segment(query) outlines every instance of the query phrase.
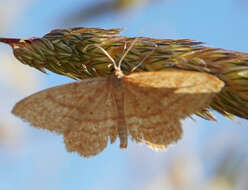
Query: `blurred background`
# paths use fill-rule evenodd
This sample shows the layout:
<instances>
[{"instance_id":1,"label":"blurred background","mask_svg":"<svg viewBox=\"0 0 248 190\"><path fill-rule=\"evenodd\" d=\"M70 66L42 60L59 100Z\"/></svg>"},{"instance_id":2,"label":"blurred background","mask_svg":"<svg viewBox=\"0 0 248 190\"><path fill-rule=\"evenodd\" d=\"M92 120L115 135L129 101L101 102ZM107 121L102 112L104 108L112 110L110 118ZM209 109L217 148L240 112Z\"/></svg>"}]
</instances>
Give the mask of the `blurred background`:
<instances>
[{"instance_id":1,"label":"blurred background","mask_svg":"<svg viewBox=\"0 0 248 190\"><path fill-rule=\"evenodd\" d=\"M67 153L61 136L45 131L33 128L11 114L11 109L17 101L33 93L46 88L74 81L68 78L51 73L46 75L15 60L10 47L0 43L0 166L0 188L6 190L45 190L64 190L68 189L99 190L105 189L112 190L116 189L123 190L192 190L196 189L207 190L243 190L248 189L248 146L248 122L237 118L237 122L230 121L216 114L218 122L208 122L196 117L196 121L190 120L183 121L184 134L183 139L164 152L155 152L140 144L130 143L128 150L120 150L117 143L110 145L100 155L87 159L83 158L73 153ZM96 1L88 0L0 0L0 36L7 37L28 38L34 36L41 37L53 29L82 26L86 27L123 28L122 36L143 36L155 38L170 38L174 39L189 38L204 42L209 46L239 51L248 52L248 25L247 21L248 11L248 3L244 0L210 0L206 1L192 0L100 0Z\"/></svg>"}]
</instances>

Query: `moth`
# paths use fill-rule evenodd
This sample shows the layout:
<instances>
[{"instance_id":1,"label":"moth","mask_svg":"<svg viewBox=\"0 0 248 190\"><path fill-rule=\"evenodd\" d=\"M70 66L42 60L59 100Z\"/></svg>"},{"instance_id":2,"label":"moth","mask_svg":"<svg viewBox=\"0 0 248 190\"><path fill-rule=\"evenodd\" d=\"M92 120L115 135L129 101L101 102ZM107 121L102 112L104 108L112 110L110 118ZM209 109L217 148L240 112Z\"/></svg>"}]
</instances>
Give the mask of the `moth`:
<instances>
[{"instance_id":1,"label":"moth","mask_svg":"<svg viewBox=\"0 0 248 190\"><path fill-rule=\"evenodd\" d=\"M14 106L12 112L35 127L49 130L55 132L64 136L64 140L66 147L69 152L76 152L85 157L96 155L102 151L107 145L109 140L113 144L119 137L120 144L120 148L127 148L128 144L128 135L136 142L145 142L148 147L158 150L162 150L172 143L178 141L182 135L181 120L207 107L213 98L224 86L224 82L213 75L194 71L188 71L176 69L170 69L158 71L140 72L134 72L127 75L123 74L121 67L121 63L132 46L131 44L118 64L102 49L111 60L114 68L113 75L106 77L98 77L79 81L55 87L41 91L23 99Z\"/></svg>"}]
</instances>

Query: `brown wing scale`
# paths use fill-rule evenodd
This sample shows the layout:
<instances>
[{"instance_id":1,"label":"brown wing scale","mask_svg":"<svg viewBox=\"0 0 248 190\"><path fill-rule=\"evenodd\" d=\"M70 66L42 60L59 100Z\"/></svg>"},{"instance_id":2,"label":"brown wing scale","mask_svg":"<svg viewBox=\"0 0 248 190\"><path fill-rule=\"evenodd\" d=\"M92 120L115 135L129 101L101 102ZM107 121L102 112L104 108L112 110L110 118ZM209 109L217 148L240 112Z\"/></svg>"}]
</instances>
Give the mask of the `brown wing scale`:
<instances>
[{"instance_id":1,"label":"brown wing scale","mask_svg":"<svg viewBox=\"0 0 248 190\"><path fill-rule=\"evenodd\" d=\"M224 85L224 83L214 76L208 74L188 71L170 70L166 71L135 73L125 76L123 80L125 88L124 104L125 116L129 132L136 141L140 141L144 140L150 147L157 149L163 149L167 147L167 145L180 139L182 132L180 120L194 113L207 106L216 93L219 92Z\"/></svg>"},{"instance_id":2,"label":"brown wing scale","mask_svg":"<svg viewBox=\"0 0 248 190\"><path fill-rule=\"evenodd\" d=\"M94 95L101 93L102 95L89 104L83 106L79 103L77 108L63 121L64 125L68 126L64 134L64 141L68 151L71 152L76 151L81 155L87 157L98 154L100 152L107 146L108 138L109 136L112 144L116 140L118 133L117 129L118 119L116 112L116 107L113 103L111 95L105 85L105 89L101 89L100 91Z\"/></svg>"},{"instance_id":3,"label":"brown wing scale","mask_svg":"<svg viewBox=\"0 0 248 190\"><path fill-rule=\"evenodd\" d=\"M109 91L106 78L96 78L72 83L48 89L37 93L28 97L17 103L12 112L16 115L27 121L36 127L46 129L64 134L65 143L68 151L75 151L82 155L87 157L96 154L101 151L106 147L109 136L112 143L113 143L117 137L117 124L116 107L113 103L111 95Z\"/></svg>"}]
</instances>

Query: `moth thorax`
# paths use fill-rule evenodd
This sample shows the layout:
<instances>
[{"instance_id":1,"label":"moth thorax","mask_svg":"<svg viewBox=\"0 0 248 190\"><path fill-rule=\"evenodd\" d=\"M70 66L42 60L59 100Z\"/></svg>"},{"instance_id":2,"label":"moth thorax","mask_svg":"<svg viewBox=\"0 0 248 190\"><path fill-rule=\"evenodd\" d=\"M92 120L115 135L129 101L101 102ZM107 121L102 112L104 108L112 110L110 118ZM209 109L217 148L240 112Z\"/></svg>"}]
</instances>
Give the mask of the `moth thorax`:
<instances>
[{"instance_id":1,"label":"moth thorax","mask_svg":"<svg viewBox=\"0 0 248 190\"><path fill-rule=\"evenodd\" d=\"M115 70L114 74L113 75L109 77L109 82L110 82L112 87L114 91L116 90L120 90L122 87L122 79L124 76L123 72L120 70Z\"/></svg>"},{"instance_id":2,"label":"moth thorax","mask_svg":"<svg viewBox=\"0 0 248 190\"><path fill-rule=\"evenodd\" d=\"M123 72L119 69L116 69L114 73L114 74L116 78L120 79L124 76Z\"/></svg>"}]
</instances>

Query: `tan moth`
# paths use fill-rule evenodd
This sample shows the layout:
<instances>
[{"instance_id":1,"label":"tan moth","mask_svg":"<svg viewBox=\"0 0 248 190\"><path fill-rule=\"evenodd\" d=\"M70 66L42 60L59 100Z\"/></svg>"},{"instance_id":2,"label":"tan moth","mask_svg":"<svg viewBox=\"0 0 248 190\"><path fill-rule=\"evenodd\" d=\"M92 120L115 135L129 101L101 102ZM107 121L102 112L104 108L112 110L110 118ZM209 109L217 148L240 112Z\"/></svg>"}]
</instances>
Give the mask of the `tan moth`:
<instances>
[{"instance_id":1,"label":"tan moth","mask_svg":"<svg viewBox=\"0 0 248 190\"><path fill-rule=\"evenodd\" d=\"M107 146L108 140L113 144L118 137L120 140L120 148L127 148L129 135L137 142L145 142L149 147L159 150L165 149L168 145L180 139L182 134L182 130L180 120L185 118L208 106L213 97L222 89L224 83L215 76L205 73L190 71L171 69L159 71L147 72L137 72L126 75L121 71L121 62L132 46L131 44L117 65L111 57L102 49L111 60L115 70L112 76L95 78L83 80L47 89L27 97L16 104L12 112L34 126L56 132L63 135L66 147L69 152L77 152L81 155L87 157L98 154Z\"/></svg>"}]
</instances>

